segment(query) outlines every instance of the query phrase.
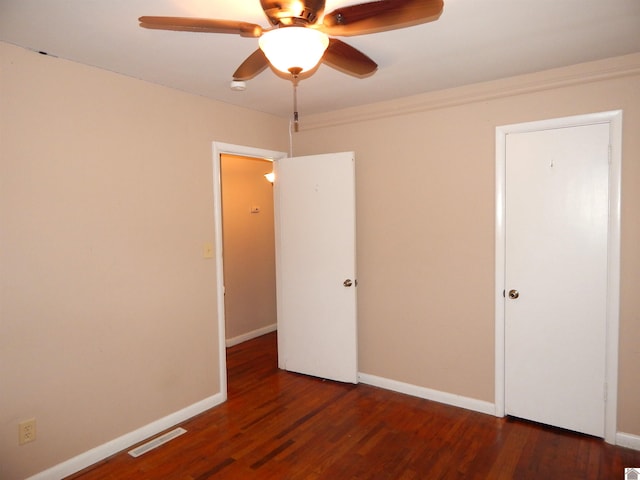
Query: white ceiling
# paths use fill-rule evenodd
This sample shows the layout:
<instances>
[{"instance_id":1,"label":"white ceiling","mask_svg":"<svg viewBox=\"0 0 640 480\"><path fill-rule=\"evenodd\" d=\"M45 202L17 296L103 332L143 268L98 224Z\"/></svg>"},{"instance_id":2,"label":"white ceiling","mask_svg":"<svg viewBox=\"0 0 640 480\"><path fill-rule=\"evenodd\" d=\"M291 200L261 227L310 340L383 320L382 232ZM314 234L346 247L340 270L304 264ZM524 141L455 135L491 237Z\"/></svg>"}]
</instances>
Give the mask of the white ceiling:
<instances>
[{"instance_id":1,"label":"white ceiling","mask_svg":"<svg viewBox=\"0 0 640 480\"><path fill-rule=\"evenodd\" d=\"M379 64L378 72L365 79L354 78L322 65L313 76L301 82L298 92L300 115L307 115L583 62L640 51L640 0L445 0L444 13L436 22L393 31L342 39L362 51ZM257 47L257 39L231 35L140 29L137 19L143 15L200 17L239 20L269 26L257 0L0 0L0 40L77 62L94 66L237 105L285 117L290 115L292 104L291 83L276 76L269 68L248 82L244 92L232 91L229 87L233 71ZM366 2L355 0L326 0L326 13L340 6Z\"/></svg>"}]
</instances>

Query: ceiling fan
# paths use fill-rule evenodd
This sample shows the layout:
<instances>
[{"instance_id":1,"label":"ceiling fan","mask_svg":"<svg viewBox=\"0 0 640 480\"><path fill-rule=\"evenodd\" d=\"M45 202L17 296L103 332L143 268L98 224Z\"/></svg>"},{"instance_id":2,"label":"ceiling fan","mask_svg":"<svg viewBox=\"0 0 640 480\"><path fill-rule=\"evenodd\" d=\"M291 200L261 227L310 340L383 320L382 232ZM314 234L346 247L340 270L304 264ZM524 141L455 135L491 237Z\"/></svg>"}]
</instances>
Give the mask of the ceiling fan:
<instances>
[{"instance_id":1,"label":"ceiling fan","mask_svg":"<svg viewBox=\"0 0 640 480\"><path fill-rule=\"evenodd\" d=\"M238 34L244 37L259 38L259 47L237 69L232 76L235 81L244 81L255 77L270 65L283 72L291 74L295 85L299 74L313 70L320 62L350 75L361 78L373 74L379 66L366 55L348 44L331 36L352 36L380 32L428 22L438 19L443 9L443 0L379 0L339 8L324 15L325 0L259 0L272 28L263 29L260 25L241 21L179 17L143 16L139 18L141 28L231 34ZM281 60L280 55L288 53L297 54L295 58Z\"/></svg>"}]
</instances>

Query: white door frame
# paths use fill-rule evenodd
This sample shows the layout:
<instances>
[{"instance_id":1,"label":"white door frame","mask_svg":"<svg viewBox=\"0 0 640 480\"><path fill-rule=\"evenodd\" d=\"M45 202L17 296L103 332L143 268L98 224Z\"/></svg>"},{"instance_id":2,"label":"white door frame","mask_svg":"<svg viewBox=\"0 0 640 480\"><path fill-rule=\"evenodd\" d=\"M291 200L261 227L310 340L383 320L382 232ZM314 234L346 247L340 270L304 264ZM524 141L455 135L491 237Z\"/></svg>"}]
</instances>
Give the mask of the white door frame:
<instances>
[{"instance_id":1,"label":"white door frame","mask_svg":"<svg viewBox=\"0 0 640 480\"><path fill-rule=\"evenodd\" d=\"M505 287L505 243L506 135L510 133L519 133L600 123L608 123L610 128L609 213L608 238L607 305L606 310L605 407L605 442L616 445L617 423L619 309L620 287L620 236L622 118L622 110L611 111L510 125L496 127L496 170L495 265L495 416L505 417Z\"/></svg>"},{"instance_id":2,"label":"white door frame","mask_svg":"<svg viewBox=\"0 0 640 480\"><path fill-rule=\"evenodd\" d=\"M227 154L239 156L259 158L273 161L288 157L287 153L218 142L213 142L213 178L214 236L216 271L216 290L217 300L219 367L219 386L223 401L227 401L226 336L225 321L224 290L223 247L222 201L221 190L221 175L220 160L221 154Z\"/></svg>"}]
</instances>

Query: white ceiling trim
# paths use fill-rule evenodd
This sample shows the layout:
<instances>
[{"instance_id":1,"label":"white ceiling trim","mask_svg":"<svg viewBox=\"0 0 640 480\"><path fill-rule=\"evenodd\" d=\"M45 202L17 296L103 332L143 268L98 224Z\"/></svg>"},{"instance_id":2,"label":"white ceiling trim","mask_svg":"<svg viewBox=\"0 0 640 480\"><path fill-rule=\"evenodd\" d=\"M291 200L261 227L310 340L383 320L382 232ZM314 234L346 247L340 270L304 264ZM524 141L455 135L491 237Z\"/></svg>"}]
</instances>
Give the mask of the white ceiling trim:
<instances>
[{"instance_id":1,"label":"white ceiling trim","mask_svg":"<svg viewBox=\"0 0 640 480\"><path fill-rule=\"evenodd\" d=\"M590 62L497 80L433 92L400 99L314 115L305 116L300 125L300 131L310 130L421 112L523 94L635 75L640 75L640 53L628 55Z\"/></svg>"}]
</instances>

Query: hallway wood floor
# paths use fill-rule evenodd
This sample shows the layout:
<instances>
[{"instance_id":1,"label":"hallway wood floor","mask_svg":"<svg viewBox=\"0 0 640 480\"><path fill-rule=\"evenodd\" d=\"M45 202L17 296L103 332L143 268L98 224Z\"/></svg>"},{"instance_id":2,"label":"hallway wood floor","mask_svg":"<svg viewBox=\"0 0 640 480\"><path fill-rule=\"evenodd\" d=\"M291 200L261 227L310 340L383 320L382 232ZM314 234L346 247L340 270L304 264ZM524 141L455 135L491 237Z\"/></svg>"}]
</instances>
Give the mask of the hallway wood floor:
<instances>
[{"instance_id":1,"label":"hallway wood floor","mask_svg":"<svg viewBox=\"0 0 640 480\"><path fill-rule=\"evenodd\" d=\"M609 445L598 439L514 419L502 419L364 385L347 385L277 370L276 335L272 333L228 349L228 401L180 425L187 433L135 459L123 452L68 478L78 480L135 479L189 480L300 479L354 480L359 479L427 480L438 479L624 479L624 467L640 467L640 452Z\"/></svg>"}]
</instances>

